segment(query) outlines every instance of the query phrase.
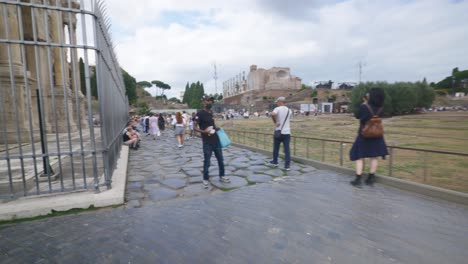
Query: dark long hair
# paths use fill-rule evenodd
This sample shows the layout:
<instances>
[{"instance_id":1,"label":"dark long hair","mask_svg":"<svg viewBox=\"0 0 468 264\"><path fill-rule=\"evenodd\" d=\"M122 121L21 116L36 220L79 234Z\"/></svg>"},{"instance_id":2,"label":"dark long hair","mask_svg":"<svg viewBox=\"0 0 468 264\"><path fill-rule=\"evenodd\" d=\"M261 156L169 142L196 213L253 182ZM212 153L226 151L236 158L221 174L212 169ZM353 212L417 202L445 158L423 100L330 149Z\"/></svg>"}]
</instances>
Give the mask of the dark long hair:
<instances>
[{"instance_id":1,"label":"dark long hair","mask_svg":"<svg viewBox=\"0 0 468 264\"><path fill-rule=\"evenodd\" d=\"M383 89L379 87L373 87L375 88L371 88L369 92L369 104L376 107L382 107L384 103L385 95L385 93Z\"/></svg>"}]
</instances>

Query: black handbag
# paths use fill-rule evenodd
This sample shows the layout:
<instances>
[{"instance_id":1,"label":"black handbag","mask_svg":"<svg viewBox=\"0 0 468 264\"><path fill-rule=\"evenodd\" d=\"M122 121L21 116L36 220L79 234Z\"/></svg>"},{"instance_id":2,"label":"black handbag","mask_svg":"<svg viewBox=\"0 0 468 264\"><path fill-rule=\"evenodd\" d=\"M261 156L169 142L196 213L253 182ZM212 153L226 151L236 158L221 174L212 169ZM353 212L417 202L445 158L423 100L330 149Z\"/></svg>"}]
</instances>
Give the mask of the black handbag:
<instances>
[{"instance_id":1,"label":"black handbag","mask_svg":"<svg viewBox=\"0 0 468 264\"><path fill-rule=\"evenodd\" d=\"M281 138L282 134L281 133L285 123L289 115L290 110L289 109L288 107L288 111L286 117L283 122L282 126L280 130L275 130L274 133L274 138L277 139Z\"/></svg>"}]
</instances>

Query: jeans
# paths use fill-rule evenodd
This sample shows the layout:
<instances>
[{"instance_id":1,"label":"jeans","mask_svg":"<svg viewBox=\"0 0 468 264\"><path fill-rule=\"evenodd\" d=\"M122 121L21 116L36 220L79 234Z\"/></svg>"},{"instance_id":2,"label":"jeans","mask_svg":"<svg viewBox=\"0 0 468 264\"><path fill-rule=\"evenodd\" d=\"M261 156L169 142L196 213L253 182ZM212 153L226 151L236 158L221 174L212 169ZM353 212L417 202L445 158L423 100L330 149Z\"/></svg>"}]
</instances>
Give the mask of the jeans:
<instances>
[{"instance_id":1,"label":"jeans","mask_svg":"<svg viewBox=\"0 0 468 264\"><path fill-rule=\"evenodd\" d=\"M278 162L279 150L281 141L283 144L284 151L285 157L285 168L289 168L290 166L290 134L282 134L280 138L274 138L273 153L273 159L272 163L277 164Z\"/></svg>"},{"instance_id":2,"label":"jeans","mask_svg":"<svg viewBox=\"0 0 468 264\"><path fill-rule=\"evenodd\" d=\"M221 147L218 142L214 143L211 143L203 142L204 163L203 172L203 179L205 180L209 180L209 172L210 161L212 154L213 151L214 153L218 163L219 171L219 177L223 177L225 173L223 157L222 151Z\"/></svg>"}]
</instances>

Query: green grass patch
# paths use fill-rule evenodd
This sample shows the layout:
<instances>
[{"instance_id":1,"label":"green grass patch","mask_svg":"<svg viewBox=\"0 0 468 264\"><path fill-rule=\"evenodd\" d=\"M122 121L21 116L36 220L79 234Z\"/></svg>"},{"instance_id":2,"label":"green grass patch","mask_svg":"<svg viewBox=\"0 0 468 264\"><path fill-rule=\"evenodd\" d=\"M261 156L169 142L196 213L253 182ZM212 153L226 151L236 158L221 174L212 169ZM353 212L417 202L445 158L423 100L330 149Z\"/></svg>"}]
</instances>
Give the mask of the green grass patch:
<instances>
[{"instance_id":1,"label":"green grass patch","mask_svg":"<svg viewBox=\"0 0 468 264\"><path fill-rule=\"evenodd\" d=\"M432 113L398 116L384 119L385 139L388 146L417 148L453 152L468 153L468 112L437 112ZM356 136L358 128L358 121L352 115L339 114L335 115L324 115L304 117L296 117L296 122L291 122L291 155L336 165L340 165L340 143L328 142L323 143L324 154L322 150L322 144L320 140L297 138L299 137L331 139L345 142L342 150L344 167L354 168L354 162L349 161L349 151ZM466 171L468 167L468 157L447 154L425 153L418 151L394 149L392 160L392 177L418 182L423 182L431 185L458 191L468 192L468 181L466 177ZM254 118L237 120L219 121L221 125L227 122L231 123L229 129L238 130L229 132L234 142L271 151L273 143L272 138L273 125L270 118ZM386 161L379 160L378 174L389 175L389 157ZM441 181L434 180L439 176L447 180ZM366 162L366 168L370 165ZM280 153L284 152L281 147Z\"/></svg>"}]
</instances>

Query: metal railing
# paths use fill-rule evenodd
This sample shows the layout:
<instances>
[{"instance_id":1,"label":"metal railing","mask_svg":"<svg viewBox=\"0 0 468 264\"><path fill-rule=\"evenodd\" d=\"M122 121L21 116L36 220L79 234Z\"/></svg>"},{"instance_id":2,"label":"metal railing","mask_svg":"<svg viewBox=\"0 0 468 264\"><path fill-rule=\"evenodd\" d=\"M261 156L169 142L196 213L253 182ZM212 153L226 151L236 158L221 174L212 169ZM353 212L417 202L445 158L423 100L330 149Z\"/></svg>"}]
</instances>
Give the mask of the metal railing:
<instances>
[{"instance_id":1,"label":"metal railing","mask_svg":"<svg viewBox=\"0 0 468 264\"><path fill-rule=\"evenodd\" d=\"M385 160L379 161L378 174L407 180L462 192L468 192L468 153L462 153L393 146L387 146L389 153ZM354 168L355 163L349 160L349 152L353 142L291 135L290 151L292 156L304 158L349 168ZM254 131L243 131L225 128L231 139L235 143L263 150L273 151L273 135Z\"/></svg>"},{"instance_id":2,"label":"metal railing","mask_svg":"<svg viewBox=\"0 0 468 264\"><path fill-rule=\"evenodd\" d=\"M128 103L121 73L108 32L109 27L103 14L102 3L91 0L6 1L0 0L0 121L3 126L0 130L0 198L34 195L91 188L99 192L101 185L111 189L111 178L121 147L121 134L128 118Z\"/></svg>"}]
</instances>

